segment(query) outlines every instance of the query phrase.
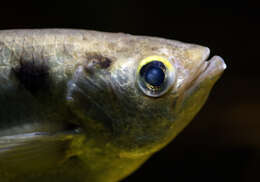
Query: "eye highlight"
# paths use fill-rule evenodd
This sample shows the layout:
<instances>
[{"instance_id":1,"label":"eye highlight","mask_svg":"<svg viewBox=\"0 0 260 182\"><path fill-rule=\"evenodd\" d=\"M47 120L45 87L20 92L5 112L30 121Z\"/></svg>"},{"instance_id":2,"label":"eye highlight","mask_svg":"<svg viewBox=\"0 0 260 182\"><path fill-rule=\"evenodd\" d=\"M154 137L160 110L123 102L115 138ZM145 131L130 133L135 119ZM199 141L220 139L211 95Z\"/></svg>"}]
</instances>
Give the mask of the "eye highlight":
<instances>
[{"instance_id":1,"label":"eye highlight","mask_svg":"<svg viewBox=\"0 0 260 182\"><path fill-rule=\"evenodd\" d=\"M140 89L147 95L153 97L158 97L162 95L168 91L174 84L176 75L174 66L173 66L171 62L164 58L157 56L150 56L141 61L138 67L137 74L137 81Z\"/></svg>"}]
</instances>

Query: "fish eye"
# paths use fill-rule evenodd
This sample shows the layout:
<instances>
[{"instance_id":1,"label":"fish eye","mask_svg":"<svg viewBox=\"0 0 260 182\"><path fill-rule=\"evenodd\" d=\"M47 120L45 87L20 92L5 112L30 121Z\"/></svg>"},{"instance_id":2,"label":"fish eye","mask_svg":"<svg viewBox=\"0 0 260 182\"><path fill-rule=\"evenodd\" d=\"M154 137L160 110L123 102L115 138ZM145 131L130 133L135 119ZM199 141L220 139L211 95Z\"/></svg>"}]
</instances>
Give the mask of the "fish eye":
<instances>
[{"instance_id":1,"label":"fish eye","mask_svg":"<svg viewBox=\"0 0 260 182\"><path fill-rule=\"evenodd\" d=\"M137 71L137 80L139 88L143 91L143 93L149 96L154 97L158 97L162 95L168 91L174 84L176 75L174 66L173 65L170 61L162 57L158 56L151 56L142 60L139 65Z\"/></svg>"}]
</instances>

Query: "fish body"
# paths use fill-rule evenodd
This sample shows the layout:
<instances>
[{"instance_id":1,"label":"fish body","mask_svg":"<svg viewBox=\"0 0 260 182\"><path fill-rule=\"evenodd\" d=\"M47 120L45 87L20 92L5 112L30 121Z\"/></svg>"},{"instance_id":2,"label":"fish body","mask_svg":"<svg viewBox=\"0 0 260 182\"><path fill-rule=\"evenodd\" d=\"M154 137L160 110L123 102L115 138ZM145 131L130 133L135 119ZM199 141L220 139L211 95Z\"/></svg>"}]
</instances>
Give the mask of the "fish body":
<instances>
[{"instance_id":1,"label":"fish body","mask_svg":"<svg viewBox=\"0 0 260 182\"><path fill-rule=\"evenodd\" d=\"M112 182L121 180L139 167L154 153L169 143L192 119L204 104L211 89L226 67L225 63L219 56L215 56L208 61L209 49L198 45L160 38L144 36L137 36L120 33L110 33L82 30L58 29L43 29L41 30L10 30L0 31L0 176L1 182L24 181L61 181Z\"/></svg>"}]
</instances>

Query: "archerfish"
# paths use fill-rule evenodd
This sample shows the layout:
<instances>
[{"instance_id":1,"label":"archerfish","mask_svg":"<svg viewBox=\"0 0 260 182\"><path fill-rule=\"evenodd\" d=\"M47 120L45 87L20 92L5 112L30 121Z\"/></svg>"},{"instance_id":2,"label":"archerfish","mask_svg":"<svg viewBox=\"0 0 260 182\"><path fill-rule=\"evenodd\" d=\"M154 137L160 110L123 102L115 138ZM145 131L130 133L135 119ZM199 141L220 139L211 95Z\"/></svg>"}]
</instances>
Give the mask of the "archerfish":
<instances>
[{"instance_id":1,"label":"archerfish","mask_svg":"<svg viewBox=\"0 0 260 182\"><path fill-rule=\"evenodd\" d=\"M0 182L30 182L34 181L43 182L112 182L119 181L130 174L138 168L153 154L169 143L192 119L204 104L211 89L222 73L226 66L221 57L215 56L208 60L210 52L207 47L149 36L137 36L121 33L111 33L83 30L59 29L9 30L0 31Z\"/></svg>"}]
</instances>

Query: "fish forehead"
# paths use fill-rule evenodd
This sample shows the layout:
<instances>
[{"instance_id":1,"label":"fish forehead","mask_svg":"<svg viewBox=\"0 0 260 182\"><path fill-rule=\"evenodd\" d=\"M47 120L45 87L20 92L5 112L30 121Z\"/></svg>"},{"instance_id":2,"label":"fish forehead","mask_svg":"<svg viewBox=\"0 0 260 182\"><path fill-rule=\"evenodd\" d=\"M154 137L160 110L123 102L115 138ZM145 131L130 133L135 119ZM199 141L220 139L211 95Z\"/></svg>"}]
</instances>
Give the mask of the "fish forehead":
<instances>
[{"instance_id":1,"label":"fish forehead","mask_svg":"<svg viewBox=\"0 0 260 182\"><path fill-rule=\"evenodd\" d=\"M153 55L163 56L172 62L176 68L178 73L177 88L187 80L188 80L195 75L198 69L209 54L209 49L205 47L193 44L185 43L178 41L155 37L143 36L138 36L121 33L111 33L86 30L62 29L27 29L23 30L8 30L0 31L0 42L10 49L18 57L23 56L40 57L54 57L54 60L53 64L66 65L73 68L76 63L80 62L82 57L89 53L97 52L103 55L115 58L120 66L125 63L125 65L133 65L126 62L132 61L135 64L146 57ZM71 57L70 59L61 60L64 56ZM60 59L56 59L59 57L63 57Z\"/></svg>"},{"instance_id":2,"label":"fish forehead","mask_svg":"<svg viewBox=\"0 0 260 182\"><path fill-rule=\"evenodd\" d=\"M187 50L192 49L184 54L188 54L193 55L194 51L202 48L202 46L191 44L185 43L178 41L161 38L145 36L138 36L122 33L112 33L84 30L62 29L30 29L26 30L6 30L0 31L0 40L6 44L10 46L19 45L25 47L32 47L53 45L57 45L61 44L64 45L68 44L77 46L78 49L82 48L89 49L99 49L100 52L107 50L107 51L112 50L110 51L120 52L129 50L139 48L143 51L157 51L163 54L168 55L172 54L176 56L183 54ZM121 50L127 47L127 50Z\"/></svg>"}]
</instances>

